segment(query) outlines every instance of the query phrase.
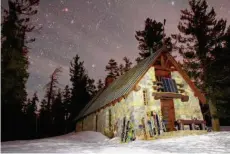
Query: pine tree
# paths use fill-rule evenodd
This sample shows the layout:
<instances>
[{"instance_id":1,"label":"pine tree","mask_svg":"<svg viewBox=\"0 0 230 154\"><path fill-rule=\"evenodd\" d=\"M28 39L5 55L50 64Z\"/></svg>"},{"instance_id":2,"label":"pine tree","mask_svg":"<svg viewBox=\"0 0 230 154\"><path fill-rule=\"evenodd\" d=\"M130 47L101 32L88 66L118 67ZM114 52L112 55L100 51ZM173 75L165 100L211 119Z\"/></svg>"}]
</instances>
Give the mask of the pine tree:
<instances>
[{"instance_id":1,"label":"pine tree","mask_svg":"<svg viewBox=\"0 0 230 154\"><path fill-rule=\"evenodd\" d=\"M209 10L206 0L189 0L190 10L186 9L181 11L182 15L181 14L180 21L178 26L179 32L184 35L179 35L176 37L183 46L180 47L180 53L184 59L184 65L189 75L195 80L206 95L212 119L213 130L219 130L219 121L217 117L217 111L215 103L215 98L213 97L214 91L210 78L213 78L209 75L208 68L210 64L215 58L213 52L212 52L219 43L224 34L225 29L226 25L226 21L222 19L218 20L216 18L216 14L213 8Z\"/></svg>"},{"instance_id":2,"label":"pine tree","mask_svg":"<svg viewBox=\"0 0 230 154\"><path fill-rule=\"evenodd\" d=\"M70 128L69 124L70 126L70 121L69 121L71 110L71 91L68 85L66 85L63 93L63 102L65 113L65 128L64 132L66 133L70 131L69 128Z\"/></svg>"},{"instance_id":3,"label":"pine tree","mask_svg":"<svg viewBox=\"0 0 230 154\"><path fill-rule=\"evenodd\" d=\"M104 85L101 79L99 79L97 83L97 91L100 91L103 87L104 89Z\"/></svg>"},{"instance_id":4,"label":"pine tree","mask_svg":"<svg viewBox=\"0 0 230 154\"><path fill-rule=\"evenodd\" d=\"M125 63L124 70L124 72L126 72L130 70L132 66L132 62L126 57L123 58L123 59Z\"/></svg>"},{"instance_id":5,"label":"pine tree","mask_svg":"<svg viewBox=\"0 0 230 154\"><path fill-rule=\"evenodd\" d=\"M50 82L47 83L45 87L46 89L46 94L48 109L52 108L51 107L51 104L54 98L56 90L57 90L57 88L59 73L63 72L62 71L60 66L58 69L57 67L51 75L50 78Z\"/></svg>"},{"instance_id":6,"label":"pine tree","mask_svg":"<svg viewBox=\"0 0 230 154\"><path fill-rule=\"evenodd\" d=\"M26 114L27 110L29 104L31 104L31 100L32 99L28 98L26 103L23 104L23 110L22 108L23 114Z\"/></svg>"},{"instance_id":7,"label":"pine tree","mask_svg":"<svg viewBox=\"0 0 230 154\"><path fill-rule=\"evenodd\" d=\"M71 106L70 117L70 121L73 121L82 109L83 109L90 99L90 95L87 88L88 82L88 77L85 70L84 66L82 65L85 63L80 61L80 57L77 55L76 55L71 62L70 69L70 81L72 82L71 97ZM74 129L75 124L73 123L72 122L72 127L69 129Z\"/></svg>"},{"instance_id":8,"label":"pine tree","mask_svg":"<svg viewBox=\"0 0 230 154\"><path fill-rule=\"evenodd\" d=\"M118 72L118 76L120 76L127 72L127 71L131 69L132 63L127 57L124 57L123 59L125 63L124 65L122 64L119 65Z\"/></svg>"},{"instance_id":9,"label":"pine tree","mask_svg":"<svg viewBox=\"0 0 230 154\"><path fill-rule=\"evenodd\" d=\"M230 75L229 77L230 71L230 61L229 63L230 55L230 25L223 39L224 43L217 46L215 48L212 52L215 58L210 64L208 68L208 76L209 82L212 88L215 89L215 93L211 95L215 96L217 109L218 109L217 113L220 118L220 121L222 125L229 125L230 123L230 119L229 121L230 115Z\"/></svg>"},{"instance_id":10,"label":"pine tree","mask_svg":"<svg viewBox=\"0 0 230 154\"><path fill-rule=\"evenodd\" d=\"M56 68L53 73L52 73L50 77L50 81L45 85L46 91L45 97L47 98L47 111L48 115L47 120L49 121L46 127L47 129L47 135L51 135L49 134L52 133L52 126L51 128L52 120L52 104L55 98L56 93L58 86L57 88L59 73L62 72L61 67L57 68Z\"/></svg>"},{"instance_id":11,"label":"pine tree","mask_svg":"<svg viewBox=\"0 0 230 154\"><path fill-rule=\"evenodd\" d=\"M108 65L106 65L106 67L105 71L109 72L108 73L108 76L110 76L114 78L117 78L119 75L119 68L117 63L114 59L110 59L108 63Z\"/></svg>"},{"instance_id":12,"label":"pine tree","mask_svg":"<svg viewBox=\"0 0 230 154\"><path fill-rule=\"evenodd\" d=\"M27 71L28 69L28 49L27 44L35 40L33 39L27 40L27 33L31 32L35 29L31 24L30 18L37 13L37 11L34 6L38 6L39 0L32 0L16 1L8 0L8 10L4 9L5 14L3 18L2 28L1 33L2 34L1 38L1 59L2 67L1 72L2 82L2 88L1 92L2 100L2 140L6 140L19 139L23 137L23 115L22 111L23 105L27 99L27 93L25 87L27 80L29 75Z\"/></svg>"},{"instance_id":13,"label":"pine tree","mask_svg":"<svg viewBox=\"0 0 230 154\"><path fill-rule=\"evenodd\" d=\"M37 104L39 101L38 97L37 96L37 92L35 92L30 102L28 102L26 110L27 127L27 131L28 135L29 138L33 138L37 137L37 112L36 114L37 110Z\"/></svg>"},{"instance_id":14,"label":"pine tree","mask_svg":"<svg viewBox=\"0 0 230 154\"><path fill-rule=\"evenodd\" d=\"M62 100L62 93L60 89L59 89L57 94L52 104L52 124L53 132L52 130L53 135L60 135L64 133L65 125L65 110Z\"/></svg>"},{"instance_id":15,"label":"pine tree","mask_svg":"<svg viewBox=\"0 0 230 154\"><path fill-rule=\"evenodd\" d=\"M125 69L123 64L120 64L119 67L119 76L124 74L124 69Z\"/></svg>"},{"instance_id":16,"label":"pine tree","mask_svg":"<svg viewBox=\"0 0 230 154\"><path fill-rule=\"evenodd\" d=\"M153 53L163 45L163 38L165 37L164 30L164 25L160 22L158 22L149 18L148 17L145 21L145 26L144 30L140 31L136 31L136 33L135 37L139 43L138 49L142 52L139 53L140 57L137 58L136 61L139 62L144 59L148 57L150 54L150 49ZM167 41L171 41L168 37ZM167 42L167 44L170 44L170 42ZM165 24L165 19L164 22Z\"/></svg>"},{"instance_id":17,"label":"pine tree","mask_svg":"<svg viewBox=\"0 0 230 154\"><path fill-rule=\"evenodd\" d=\"M43 99L41 102L39 114L39 137L46 137L50 136L48 129L48 126L49 128L51 122L49 118L50 116L50 110L48 108L48 104L46 99Z\"/></svg>"},{"instance_id":18,"label":"pine tree","mask_svg":"<svg viewBox=\"0 0 230 154\"><path fill-rule=\"evenodd\" d=\"M97 91L96 92L96 87L94 83L95 83L95 80L94 79L90 79L88 76L87 82L87 86L86 89L87 87L87 92L90 96L90 99L95 95Z\"/></svg>"}]
</instances>

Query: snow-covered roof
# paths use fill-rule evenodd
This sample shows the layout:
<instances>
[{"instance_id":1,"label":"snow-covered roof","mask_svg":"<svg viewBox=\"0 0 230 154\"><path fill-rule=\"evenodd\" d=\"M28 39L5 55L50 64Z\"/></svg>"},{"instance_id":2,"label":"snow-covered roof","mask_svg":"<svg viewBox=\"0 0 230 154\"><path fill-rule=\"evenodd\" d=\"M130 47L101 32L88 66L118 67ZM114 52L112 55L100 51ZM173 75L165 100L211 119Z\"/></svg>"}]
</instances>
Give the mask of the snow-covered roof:
<instances>
[{"instance_id":1,"label":"snow-covered roof","mask_svg":"<svg viewBox=\"0 0 230 154\"><path fill-rule=\"evenodd\" d=\"M75 120L77 120L83 117L92 113L108 104L117 99L128 94L139 80L148 70L153 63L163 50L167 50L164 46L157 51L151 55L147 58L140 62L126 73L119 77L114 81L105 89L99 92L85 107L76 118Z\"/></svg>"}]
</instances>

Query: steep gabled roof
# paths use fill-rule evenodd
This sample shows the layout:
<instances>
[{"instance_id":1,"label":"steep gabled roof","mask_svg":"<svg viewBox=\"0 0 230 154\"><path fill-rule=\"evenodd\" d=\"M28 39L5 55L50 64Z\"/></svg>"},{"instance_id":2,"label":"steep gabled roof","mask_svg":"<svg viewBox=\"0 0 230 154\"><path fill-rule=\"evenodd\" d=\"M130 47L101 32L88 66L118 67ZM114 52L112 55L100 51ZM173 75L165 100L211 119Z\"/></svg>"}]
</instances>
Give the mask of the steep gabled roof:
<instances>
[{"instance_id":1,"label":"steep gabled roof","mask_svg":"<svg viewBox=\"0 0 230 154\"><path fill-rule=\"evenodd\" d=\"M123 75L119 77L114 81L105 89L94 97L79 114L76 119L77 120L83 117L92 113L106 105L119 98L129 93L135 85L148 70L160 54L166 48L161 48L147 58L140 62L135 66Z\"/></svg>"}]
</instances>

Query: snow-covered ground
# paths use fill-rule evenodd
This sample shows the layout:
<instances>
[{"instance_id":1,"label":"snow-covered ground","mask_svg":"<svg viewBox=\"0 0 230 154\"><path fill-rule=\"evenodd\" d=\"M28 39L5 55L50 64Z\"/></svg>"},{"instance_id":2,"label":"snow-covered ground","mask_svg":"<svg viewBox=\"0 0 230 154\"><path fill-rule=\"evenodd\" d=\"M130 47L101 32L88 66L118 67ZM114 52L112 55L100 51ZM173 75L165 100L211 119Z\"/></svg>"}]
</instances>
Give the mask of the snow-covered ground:
<instances>
[{"instance_id":1,"label":"snow-covered ground","mask_svg":"<svg viewBox=\"0 0 230 154\"><path fill-rule=\"evenodd\" d=\"M203 135L195 135L175 138L165 139L160 139L153 141L142 141L138 140L127 144L121 144L119 138L109 139L101 134L96 132L92 132L86 131L87 132L71 133L66 135L55 137L43 139L26 141L16 141L2 142L1 149L3 153L7 152L20 153L65 153L90 154L155 154L178 153L203 153L212 154L230 153L230 132L225 131L221 132L213 133L213 132Z\"/></svg>"}]
</instances>

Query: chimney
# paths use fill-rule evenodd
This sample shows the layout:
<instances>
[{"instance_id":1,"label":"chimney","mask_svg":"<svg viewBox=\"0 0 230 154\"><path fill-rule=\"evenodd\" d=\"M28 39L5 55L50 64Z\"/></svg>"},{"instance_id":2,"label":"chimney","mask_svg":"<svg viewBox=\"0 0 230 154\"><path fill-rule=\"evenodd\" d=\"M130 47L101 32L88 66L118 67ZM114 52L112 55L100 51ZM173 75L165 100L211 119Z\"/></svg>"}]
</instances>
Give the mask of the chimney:
<instances>
[{"instance_id":1,"label":"chimney","mask_svg":"<svg viewBox=\"0 0 230 154\"><path fill-rule=\"evenodd\" d=\"M105 80L105 88L107 88L115 79L113 76L109 75L108 75Z\"/></svg>"}]
</instances>

